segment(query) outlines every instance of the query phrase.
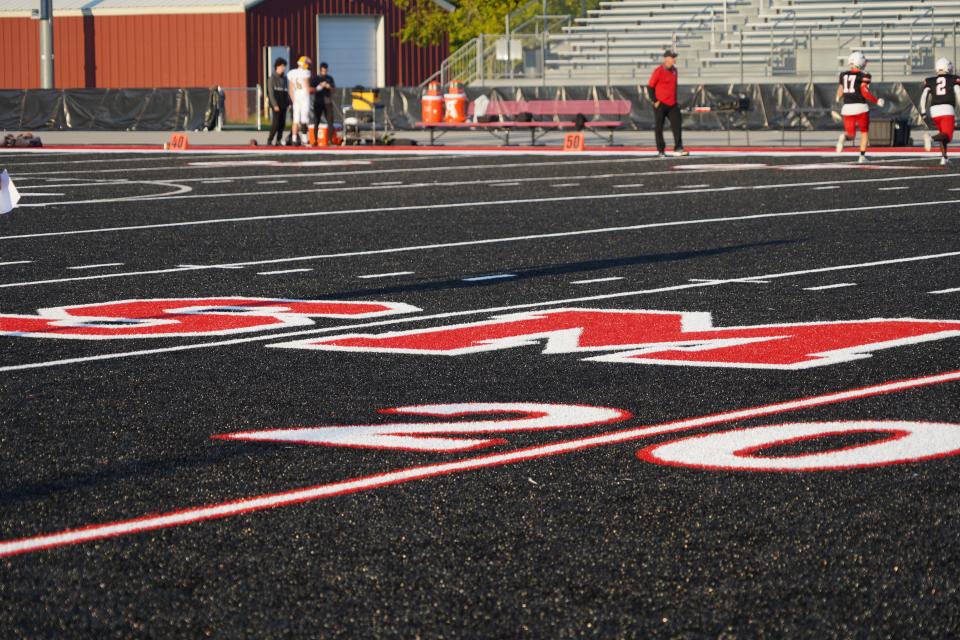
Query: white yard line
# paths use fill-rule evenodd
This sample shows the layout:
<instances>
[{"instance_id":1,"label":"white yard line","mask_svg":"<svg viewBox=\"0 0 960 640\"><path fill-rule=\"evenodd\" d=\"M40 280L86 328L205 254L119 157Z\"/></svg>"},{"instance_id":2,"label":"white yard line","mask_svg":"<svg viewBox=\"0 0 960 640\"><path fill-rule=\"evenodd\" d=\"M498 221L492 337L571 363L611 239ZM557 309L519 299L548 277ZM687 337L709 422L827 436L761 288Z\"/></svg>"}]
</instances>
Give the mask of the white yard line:
<instances>
[{"instance_id":1,"label":"white yard line","mask_svg":"<svg viewBox=\"0 0 960 640\"><path fill-rule=\"evenodd\" d=\"M620 193L612 194L543 197L539 198L450 203L326 211L223 218L143 225L86 229L5 236L0 236L0 240L20 239L82 234L166 228L198 225L231 223L365 213L375 213L397 211L426 210L480 206L497 206L511 204L532 204L550 202L615 199L637 197L651 197L699 193L695 190ZM943 176L913 176L909 178L902 177L803 183L797 183L725 187L708 190L713 193L788 188L837 183L846 184L884 182L889 180L924 179L943 179ZM199 196L154 196L100 200L83 202L109 202L117 200L169 200L196 197L207 197L220 198L232 195L246 196L257 194L237 193L233 194L211 194ZM306 190L261 192L272 195L283 193L317 193L329 190L310 189ZM928 204L955 204L959 200L947 200L915 204L921 206ZM44 203L24 206L49 206ZM62 202L58 205L72 204ZM872 208L884 208L879 205ZM165 185L173 186L170 182Z\"/></svg>"},{"instance_id":2,"label":"white yard line","mask_svg":"<svg viewBox=\"0 0 960 640\"><path fill-rule=\"evenodd\" d=\"M194 270L252 266L338 258L356 257L506 243L624 232L656 228L709 224L786 217L806 216L829 213L876 211L884 209L918 208L928 214L938 214L941 210L929 205L956 204L960 201L952 201L917 203L903 203L873 206L786 212L677 221L537 234L399 247L271 259L197 266L187 265L182 267L134 272L127 272L70 278L60 278L0 284L0 288L19 287L76 281L172 273ZM501 203L474 203L475 206ZM178 226L188 223L170 223ZM450 205L434 205L438 207L445 207Z\"/></svg>"},{"instance_id":3,"label":"white yard line","mask_svg":"<svg viewBox=\"0 0 960 640\"><path fill-rule=\"evenodd\" d=\"M123 266L124 263L115 262L113 263L105 263L84 265L72 266L66 268L72 270L80 270L100 268L109 267L119 266Z\"/></svg>"},{"instance_id":4,"label":"white yard line","mask_svg":"<svg viewBox=\"0 0 960 640\"><path fill-rule=\"evenodd\" d=\"M7 372L133 357L259 342L286 341L294 337L347 332L421 321L438 320L482 314L495 314L504 312L596 301L609 300L719 286L726 284L751 280L770 280L822 273L854 270L958 257L959 252L931 254L774 273L697 283L689 283L647 289L551 300L513 305L483 308L396 318L353 324L252 336L195 344L186 344L158 348L4 366L0 366L0 372Z\"/></svg>"},{"instance_id":5,"label":"white yard line","mask_svg":"<svg viewBox=\"0 0 960 640\"><path fill-rule=\"evenodd\" d=\"M18 261L14 261L0 262L0 266L7 266L25 264L29 264L33 262L32 260L20 260Z\"/></svg>"},{"instance_id":6,"label":"white yard line","mask_svg":"<svg viewBox=\"0 0 960 640\"><path fill-rule=\"evenodd\" d=\"M960 292L960 287L956 288L953 288L934 291L928 292L931 294L947 294L951 293Z\"/></svg>"},{"instance_id":7,"label":"white yard line","mask_svg":"<svg viewBox=\"0 0 960 640\"><path fill-rule=\"evenodd\" d=\"M616 158L566 161L561 163L555 162L494 163L425 167L406 167L394 169L383 168L379 169L347 171L321 172L251 176L243 175L225 177L239 179L275 177L310 177L375 174L414 173L526 167L569 165L615 164L645 162L653 161L655 158L620 157ZM155 167L149 168L114 169L94 171L96 173L113 173L155 171L183 171L184 167ZM59 171L58 174L81 174L88 175L91 171ZM46 177L50 173L25 173L17 175ZM191 178L187 181L202 181L209 178ZM414 158L403 158L404 163ZM377 159L376 162L381 163L386 159ZM282 164L273 168L284 168ZM192 171L203 169L200 167Z\"/></svg>"},{"instance_id":8,"label":"white yard line","mask_svg":"<svg viewBox=\"0 0 960 640\"><path fill-rule=\"evenodd\" d=\"M370 279L385 278L403 276L408 275L412 275L416 272L410 271L402 271L396 272L374 274L360 275L356 277L363 279Z\"/></svg>"},{"instance_id":9,"label":"white yard line","mask_svg":"<svg viewBox=\"0 0 960 640\"><path fill-rule=\"evenodd\" d=\"M816 286L812 287L807 287L802 290L809 291L820 291L841 288L851 287L856 286L856 283L836 283L836 284Z\"/></svg>"},{"instance_id":10,"label":"white yard line","mask_svg":"<svg viewBox=\"0 0 960 640\"><path fill-rule=\"evenodd\" d=\"M571 281L570 284L577 285L591 284L598 283L608 282L619 281L624 279L624 277L606 277L602 278L599 278L583 280Z\"/></svg>"},{"instance_id":11,"label":"white yard line","mask_svg":"<svg viewBox=\"0 0 960 640\"><path fill-rule=\"evenodd\" d=\"M258 272L257 275L276 275L294 273L309 272L314 270L311 268L297 268L295 269L278 270Z\"/></svg>"},{"instance_id":12,"label":"white yard line","mask_svg":"<svg viewBox=\"0 0 960 640\"><path fill-rule=\"evenodd\" d=\"M496 280L516 278L516 274L494 274L492 275L478 276L463 278L463 282L478 282Z\"/></svg>"}]
</instances>

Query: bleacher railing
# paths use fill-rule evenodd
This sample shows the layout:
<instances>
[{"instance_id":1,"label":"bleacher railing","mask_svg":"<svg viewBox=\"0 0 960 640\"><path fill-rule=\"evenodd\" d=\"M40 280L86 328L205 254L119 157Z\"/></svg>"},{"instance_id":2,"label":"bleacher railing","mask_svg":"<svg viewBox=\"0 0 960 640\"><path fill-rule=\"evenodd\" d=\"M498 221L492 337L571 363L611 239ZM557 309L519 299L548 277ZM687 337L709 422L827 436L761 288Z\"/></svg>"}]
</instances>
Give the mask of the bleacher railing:
<instances>
[{"instance_id":1,"label":"bleacher railing","mask_svg":"<svg viewBox=\"0 0 960 640\"><path fill-rule=\"evenodd\" d=\"M513 16L505 21L505 33L481 35L453 54L431 79L446 82L452 79L490 85L566 85L633 84L645 78L660 59L663 47L670 46L680 51L679 68L684 78L721 82L831 81L845 67L849 52L865 50L878 80L911 82L931 72L938 50L960 56L960 18L950 4L937 0L935 6L912 4L894 8L873 6L867 1L837 3L837 9L823 8L824 1L812 3L821 7L815 11L781 0L763 0L760 6L741 0L717 0L694 8L688 3L677 11L666 1L649 9L621 8L609 1L574 26L568 15L534 16L515 25ZM543 0L532 0L520 10L529 10ZM677 15L676 22L670 23L671 9Z\"/></svg>"}]
</instances>

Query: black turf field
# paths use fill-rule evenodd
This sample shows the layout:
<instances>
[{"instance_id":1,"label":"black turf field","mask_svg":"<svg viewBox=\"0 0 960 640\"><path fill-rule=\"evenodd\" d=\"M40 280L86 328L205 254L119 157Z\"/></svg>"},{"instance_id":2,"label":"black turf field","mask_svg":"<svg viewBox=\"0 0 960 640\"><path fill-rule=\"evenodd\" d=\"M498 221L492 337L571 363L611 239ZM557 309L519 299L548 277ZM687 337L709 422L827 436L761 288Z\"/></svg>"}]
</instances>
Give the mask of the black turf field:
<instances>
[{"instance_id":1,"label":"black turf field","mask_svg":"<svg viewBox=\"0 0 960 640\"><path fill-rule=\"evenodd\" d=\"M403 303L406 312L377 318L300 318L301 324L235 334L90 340L55 337L70 321L54 320L38 335L0 334L0 635L4 638L280 638L944 638L960 636L960 459L950 454L904 463L821 471L748 471L659 464L637 457L638 450L690 436L796 423L863 422L860 432L774 443L745 456L765 461L871 449L890 435L873 426L887 422L960 424L960 380L929 378L960 369L960 337L950 336L873 351L869 357L797 369L594 361L617 350L544 354L545 342L460 356L283 348L274 345L348 334L381 334L474 323L509 314L573 309L710 312L715 328L878 319L960 320L960 173L931 159L884 157L865 168L835 157L474 156L23 154L1 155L26 205L0 218L0 314L36 317L39 309L135 300L244 298ZM450 453L215 439L215 435L301 427L476 420L383 415L381 410L408 405L528 403L615 408L633 416L612 424L461 437L501 439L489 447ZM482 456L664 423L919 378L898 390L628 441L426 477L201 521L82 540L70 533L50 548L18 549L12 541L265 496ZM79 326L124 330L119 318L98 318ZM201 313L245 314L221 301Z\"/></svg>"}]
</instances>

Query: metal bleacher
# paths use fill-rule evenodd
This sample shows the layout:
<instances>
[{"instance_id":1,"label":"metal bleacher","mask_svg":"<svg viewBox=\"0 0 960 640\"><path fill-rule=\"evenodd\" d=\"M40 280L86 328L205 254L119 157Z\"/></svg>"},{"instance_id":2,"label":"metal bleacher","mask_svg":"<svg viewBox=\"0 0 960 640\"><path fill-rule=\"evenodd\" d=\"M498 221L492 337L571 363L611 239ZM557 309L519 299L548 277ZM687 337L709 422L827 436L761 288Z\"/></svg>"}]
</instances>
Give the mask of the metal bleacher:
<instances>
[{"instance_id":1,"label":"metal bleacher","mask_svg":"<svg viewBox=\"0 0 960 640\"><path fill-rule=\"evenodd\" d=\"M679 65L682 75L706 80L751 81L825 80L834 78L850 51L861 49L871 61L871 69L888 80L910 80L929 72L937 55L955 56L960 18L960 0L853 0L834 2L814 0L610 0L549 37L549 51L543 72L550 84L580 82L633 83L646 75L668 45L680 51Z\"/></svg>"}]
</instances>

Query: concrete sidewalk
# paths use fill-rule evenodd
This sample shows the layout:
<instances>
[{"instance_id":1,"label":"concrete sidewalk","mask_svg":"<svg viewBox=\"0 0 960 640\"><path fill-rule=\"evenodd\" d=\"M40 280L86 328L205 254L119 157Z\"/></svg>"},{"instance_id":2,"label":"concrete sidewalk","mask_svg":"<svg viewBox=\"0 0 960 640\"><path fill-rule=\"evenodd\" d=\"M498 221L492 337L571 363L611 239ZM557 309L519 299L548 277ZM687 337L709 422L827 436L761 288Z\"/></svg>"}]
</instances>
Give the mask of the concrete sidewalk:
<instances>
[{"instance_id":1,"label":"concrete sidewalk","mask_svg":"<svg viewBox=\"0 0 960 640\"><path fill-rule=\"evenodd\" d=\"M822 147L835 144L839 131L806 131L799 133L795 130L784 132L776 131L724 132L688 131L684 133L684 145L690 147L716 146L757 147L801 146ZM169 140L172 132L56 131L37 131L32 133L48 145L161 145ZM190 143L197 146L248 145L255 139L260 146L266 143L267 131L231 130L218 132L188 132ZM455 131L446 134L436 140L438 146L473 146L495 148L504 144L488 132ZM622 131L615 134L616 145L654 147L653 131ZM429 144L429 134L422 131L395 131L391 133L397 139L414 141L420 146ZM564 137L562 133L550 133L539 139L536 144L548 146L560 146ZM511 144L522 146L530 144L527 132L514 132L510 138ZM606 144L605 137L591 136L588 131L586 143L590 146L602 146ZM667 132L668 149L672 149L672 137ZM920 135L914 135L915 145L920 144Z\"/></svg>"}]
</instances>

